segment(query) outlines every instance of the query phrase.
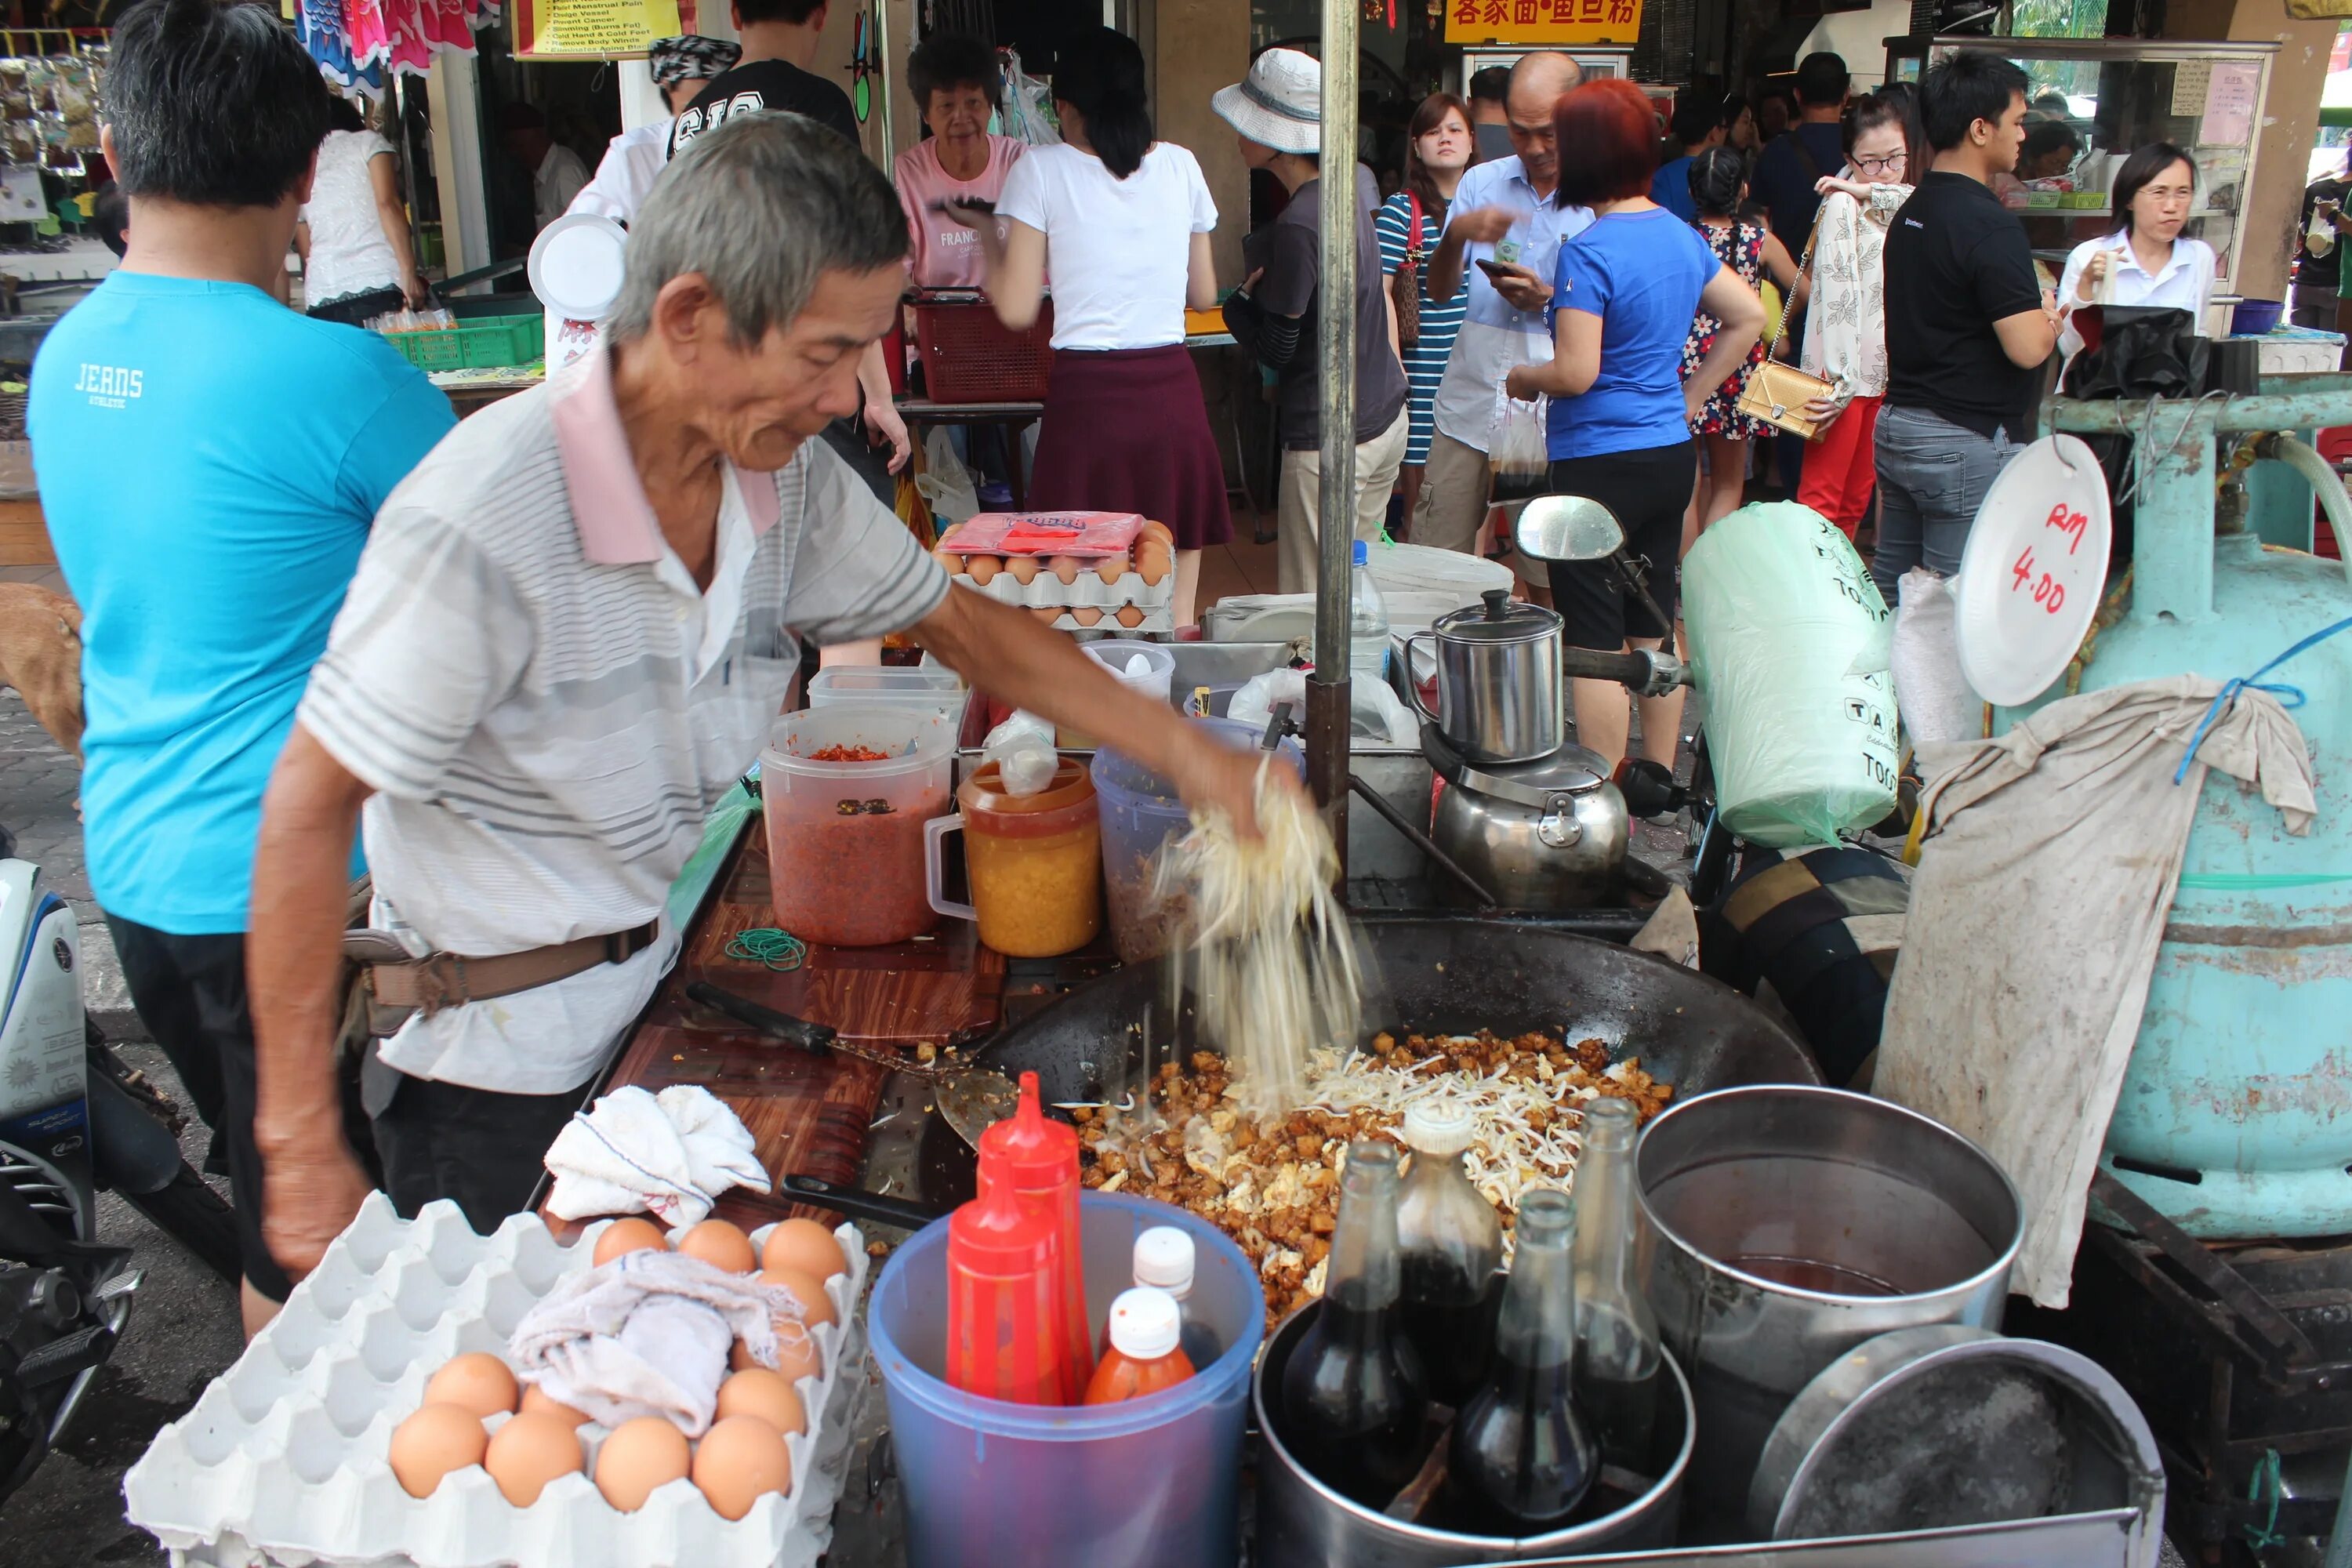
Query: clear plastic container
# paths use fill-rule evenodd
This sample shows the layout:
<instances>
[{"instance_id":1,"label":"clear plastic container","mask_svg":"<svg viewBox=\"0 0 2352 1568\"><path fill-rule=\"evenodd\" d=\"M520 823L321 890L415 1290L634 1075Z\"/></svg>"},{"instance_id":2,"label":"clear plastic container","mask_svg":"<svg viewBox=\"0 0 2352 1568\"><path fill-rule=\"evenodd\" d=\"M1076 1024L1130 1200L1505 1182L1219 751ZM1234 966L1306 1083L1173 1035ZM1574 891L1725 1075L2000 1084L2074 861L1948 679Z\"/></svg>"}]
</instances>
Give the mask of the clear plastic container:
<instances>
[{"instance_id":1,"label":"clear plastic container","mask_svg":"<svg viewBox=\"0 0 2352 1568\"><path fill-rule=\"evenodd\" d=\"M818 670L807 682L808 704L812 710L846 704L902 706L920 710L942 712L952 729L959 727L971 695L960 676L942 665L914 667L838 666Z\"/></svg>"},{"instance_id":2,"label":"clear plastic container","mask_svg":"<svg viewBox=\"0 0 2352 1568\"><path fill-rule=\"evenodd\" d=\"M805 941L841 946L876 946L904 941L929 930L939 920L928 899L925 871L926 824L948 810L956 733L943 714L903 707L841 704L784 715L776 722L761 760L762 806L771 859L772 901L779 926ZM848 747L884 753L877 761L820 761L815 753Z\"/></svg>"},{"instance_id":3,"label":"clear plastic container","mask_svg":"<svg viewBox=\"0 0 2352 1568\"><path fill-rule=\"evenodd\" d=\"M1190 1304L1214 1328L1224 1352L1173 1390L1097 1406L1036 1407L964 1395L945 1383L946 1225L935 1223L898 1247L874 1286L867 1321L873 1356L882 1373L905 1502L908 1568L938 1568L971 1563L1118 1563L1123 1568L1188 1568L1238 1560L1238 1494L1250 1371L1264 1335L1265 1300L1249 1260L1220 1231L1187 1212L1143 1199L1088 1192L1081 1199L1088 1298L1104 1314L1126 1285L1136 1237L1154 1225L1181 1226L1194 1239L1198 1262Z\"/></svg>"},{"instance_id":4,"label":"clear plastic container","mask_svg":"<svg viewBox=\"0 0 2352 1568\"><path fill-rule=\"evenodd\" d=\"M1110 749L1096 752L1091 773L1099 799L1103 867L1108 911L1115 950L1123 963L1143 963L1164 952L1181 934L1186 911L1173 901L1161 900L1154 890L1160 847L1188 826L1189 815L1173 784ZM1253 750L1263 737L1257 728L1223 718L1192 721L1219 742L1238 750ZM1295 741L1285 740L1280 752L1303 779L1304 754Z\"/></svg>"},{"instance_id":5,"label":"clear plastic container","mask_svg":"<svg viewBox=\"0 0 2352 1568\"><path fill-rule=\"evenodd\" d=\"M1109 670L1131 692L1164 705L1172 705L1172 684L1175 664L1173 653L1160 645L1131 639L1108 638L1081 645L1082 651ZM1098 744L1092 737L1066 727L1057 732L1057 743L1064 750L1093 750ZM1129 673L1129 666L1140 658L1145 667L1138 673Z\"/></svg>"},{"instance_id":6,"label":"clear plastic container","mask_svg":"<svg viewBox=\"0 0 2352 1568\"><path fill-rule=\"evenodd\" d=\"M1101 927L1100 837L1097 793L1082 763L1064 758L1043 793L1012 796L1001 787L999 763L985 763L960 787L957 813L929 824L926 867L928 900L934 910L951 918L976 920L982 943L1010 957L1036 958L1066 954L1091 942ZM943 841L947 834L961 828L971 904L954 903L944 897Z\"/></svg>"}]
</instances>

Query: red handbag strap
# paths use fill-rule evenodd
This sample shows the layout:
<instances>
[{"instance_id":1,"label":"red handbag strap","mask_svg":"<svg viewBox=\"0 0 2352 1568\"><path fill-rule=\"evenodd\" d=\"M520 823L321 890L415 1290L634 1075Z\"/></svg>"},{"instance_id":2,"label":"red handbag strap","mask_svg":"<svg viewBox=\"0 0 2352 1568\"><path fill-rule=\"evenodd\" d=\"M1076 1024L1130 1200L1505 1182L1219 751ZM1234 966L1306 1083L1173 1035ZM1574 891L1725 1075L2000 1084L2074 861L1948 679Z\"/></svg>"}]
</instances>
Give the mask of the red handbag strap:
<instances>
[{"instance_id":1,"label":"red handbag strap","mask_svg":"<svg viewBox=\"0 0 2352 1568\"><path fill-rule=\"evenodd\" d=\"M1423 208L1417 195L1408 189L1407 193L1411 217L1411 226L1408 243L1408 250L1419 250L1423 242Z\"/></svg>"}]
</instances>

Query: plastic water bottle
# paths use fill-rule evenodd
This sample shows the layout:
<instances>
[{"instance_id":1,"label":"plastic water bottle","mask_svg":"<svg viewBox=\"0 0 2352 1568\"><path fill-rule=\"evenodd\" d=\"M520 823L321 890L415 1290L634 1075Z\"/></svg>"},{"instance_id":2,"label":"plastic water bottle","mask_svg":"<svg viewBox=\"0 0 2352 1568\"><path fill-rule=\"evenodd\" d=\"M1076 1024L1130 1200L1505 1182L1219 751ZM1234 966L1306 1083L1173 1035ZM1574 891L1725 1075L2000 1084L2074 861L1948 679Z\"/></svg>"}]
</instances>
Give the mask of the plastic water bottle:
<instances>
[{"instance_id":1,"label":"plastic water bottle","mask_svg":"<svg viewBox=\"0 0 2352 1568\"><path fill-rule=\"evenodd\" d=\"M1390 622L1387 608L1369 569L1369 543L1360 540L1353 543L1349 614L1350 672L1354 678L1377 681L1384 679L1386 659L1390 647Z\"/></svg>"}]
</instances>

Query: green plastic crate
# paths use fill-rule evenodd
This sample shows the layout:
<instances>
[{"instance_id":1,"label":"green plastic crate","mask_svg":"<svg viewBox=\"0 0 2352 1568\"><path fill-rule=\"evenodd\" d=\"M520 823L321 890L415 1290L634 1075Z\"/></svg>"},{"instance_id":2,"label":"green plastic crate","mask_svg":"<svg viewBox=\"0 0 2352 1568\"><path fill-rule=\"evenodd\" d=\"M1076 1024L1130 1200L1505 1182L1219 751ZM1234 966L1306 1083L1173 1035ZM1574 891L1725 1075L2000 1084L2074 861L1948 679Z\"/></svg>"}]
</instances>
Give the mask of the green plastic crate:
<instances>
[{"instance_id":1,"label":"green plastic crate","mask_svg":"<svg viewBox=\"0 0 2352 1568\"><path fill-rule=\"evenodd\" d=\"M478 319L463 326L446 330L392 332L383 334L414 365L427 371L463 368L497 368L528 365L544 357L544 317L540 313Z\"/></svg>"}]
</instances>

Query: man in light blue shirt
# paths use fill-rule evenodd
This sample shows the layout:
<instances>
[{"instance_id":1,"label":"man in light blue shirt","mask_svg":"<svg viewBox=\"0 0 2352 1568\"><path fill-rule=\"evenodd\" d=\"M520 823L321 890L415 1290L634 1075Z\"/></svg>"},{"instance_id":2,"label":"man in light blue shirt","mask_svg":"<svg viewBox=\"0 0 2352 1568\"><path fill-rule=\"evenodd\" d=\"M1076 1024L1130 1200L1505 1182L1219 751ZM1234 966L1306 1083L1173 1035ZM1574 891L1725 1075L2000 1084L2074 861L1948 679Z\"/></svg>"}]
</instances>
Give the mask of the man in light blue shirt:
<instances>
[{"instance_id":1,"label":"man in light blue shirt","mask_svg":"<svg viewBox=\"0 0 2352 1568\"><path fill-rule=\"evenodd\" d=\"M291 1286L261 1242L262 1169L253 1141L255 1072L244 963L249 882L264 788L382 501L454 422L447 400L379 336L298 315L274 294L328 121L322 79L272 9L207 0L142 0L120 23L109 71L105 152L131 204L123 265L58 323L37 353L27 417L45 515L68 588L84 611L84 816L90 882L110 924L134 1003L225 1150L239 1215L247 1331L267 1321Z\"/></svg>"},{"instance_id":2,"label":"man in light blue shirt","mask_svg":"<svg viewBox=\"0 0 2352 1568\"><path fill-rule=\"evenodd\" d=\"M1503 380L1517 364L1550 358L1551 342L1546 312L1559 244L1592 222L1589 210L1555 205L1559 163L1552 115L1560 97L1581 82L1581 69L1565 55L1538 50L1522 57L1513 68L1507 106L1515 157L1475 165L1464 174L1444 237L1430 259L1427 284L1430 298L1450 299L1467 275L1465 317L1433 401L1433 437L1410 534L1414 543L1470 552L1487 508L1489 483L1486 450Z\"/></svg>"}]
</instances>

